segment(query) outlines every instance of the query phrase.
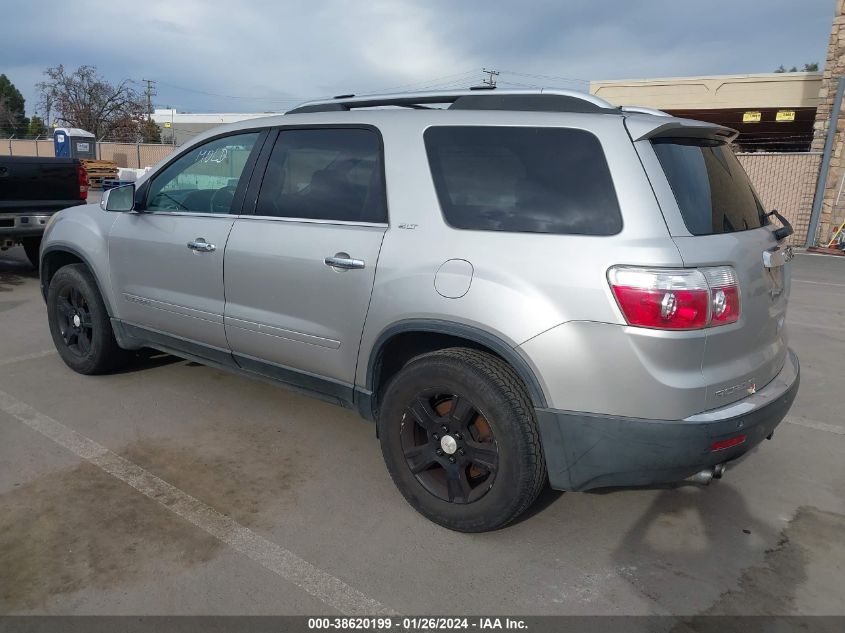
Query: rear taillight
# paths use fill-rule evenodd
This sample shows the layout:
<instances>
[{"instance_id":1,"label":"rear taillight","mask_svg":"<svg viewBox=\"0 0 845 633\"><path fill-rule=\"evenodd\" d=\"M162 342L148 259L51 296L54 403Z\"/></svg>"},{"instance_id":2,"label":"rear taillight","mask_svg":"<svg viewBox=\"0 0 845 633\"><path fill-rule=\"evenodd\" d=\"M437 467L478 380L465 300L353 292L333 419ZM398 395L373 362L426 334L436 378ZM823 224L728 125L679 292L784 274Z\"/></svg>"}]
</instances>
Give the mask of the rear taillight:
<instances>
[{"instance_id":1,"label":"rear taillight","mask_svg":"<svg viewBox=\"0 0 845 633\"><path fill-rule=\"evenodd\" d=\"M86 169L81 164L77 164L77 173L79 189L79 199L83 200L87 200L88 194L89 185L89 181Z\"/></svg>"},{"instance_id":2,"label":"rear taillight","mask_svg":"<svg viewBox=\"0 0 845 633\"><path fill-rule=\"evenodd\" d=\"M618 266L609 269L608 278L612 291L628 324L635 326L660 329L681 330L697 329L736 322L740 314L739 289L735 271L731 267L725 266L696 269L667 269Z\"/></svg>"},{"instance_id":3,"label":"rear taillight","mask_svg":"<svg viewBox=\"0 0 845 633\"><path fill-rule=\"evenodd\" d=\"M707 280L711 295L710 305L711 309L711 325L718 325L732 323L738 320L740 312L739 287L737 277L734 269L728 266L701 269Z\"/></svg>"}]
</instances>

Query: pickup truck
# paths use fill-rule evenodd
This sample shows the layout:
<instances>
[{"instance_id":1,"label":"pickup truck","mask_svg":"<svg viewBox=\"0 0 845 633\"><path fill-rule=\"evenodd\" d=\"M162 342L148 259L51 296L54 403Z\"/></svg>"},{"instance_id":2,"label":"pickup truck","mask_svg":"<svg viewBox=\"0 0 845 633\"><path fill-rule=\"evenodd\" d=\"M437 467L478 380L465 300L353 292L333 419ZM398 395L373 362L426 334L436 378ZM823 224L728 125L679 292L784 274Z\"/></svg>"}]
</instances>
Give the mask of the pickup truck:
<instances>
[{"instance_id":1,"label":"pickup truck","mask_svg":"<svg viewBox=\"0 0 845 633\"><path fill-rule=\"evenodd\" d=\"M87 174L80 160L69 158L25 157L1 156L0 161L0 251L18 244L22 245L30 262L37 267L41 240L47 222L54 213L62 209L87 203L89 181Z\"/></svg>"}]
</instances>

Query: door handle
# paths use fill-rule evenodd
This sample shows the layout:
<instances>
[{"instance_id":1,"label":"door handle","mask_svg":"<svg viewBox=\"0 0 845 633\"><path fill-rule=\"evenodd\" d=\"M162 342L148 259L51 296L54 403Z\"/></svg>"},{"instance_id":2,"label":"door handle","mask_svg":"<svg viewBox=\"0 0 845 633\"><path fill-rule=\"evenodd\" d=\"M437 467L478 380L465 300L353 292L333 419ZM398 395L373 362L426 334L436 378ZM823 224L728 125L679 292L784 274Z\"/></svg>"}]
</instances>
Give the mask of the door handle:
<instances>
[{"instance_id":1,"label":"door handle","mask_svg":"<svg viewBox=\"0 0 845 633\"><path fill-rule=\"evenodd\" d=\"M333 256L327 257L323 260L325 264L335 269L345 270L356 269L361 269L365 268L365 262L362 260L351 258L349 254L344 252L339 252Z\"/></svg>"},{"instance_id":2,"label":"door handle","mask_svg":"<svg viewBox=\"0 0 845 633\"><path fill-rule=\"evenodd\" d=\"M206 242L205 238L196 238L196 240L187 243L187 247L192 250L200 252L211 252L217 249L214 244Z\"/></svg>"}]
</instances>

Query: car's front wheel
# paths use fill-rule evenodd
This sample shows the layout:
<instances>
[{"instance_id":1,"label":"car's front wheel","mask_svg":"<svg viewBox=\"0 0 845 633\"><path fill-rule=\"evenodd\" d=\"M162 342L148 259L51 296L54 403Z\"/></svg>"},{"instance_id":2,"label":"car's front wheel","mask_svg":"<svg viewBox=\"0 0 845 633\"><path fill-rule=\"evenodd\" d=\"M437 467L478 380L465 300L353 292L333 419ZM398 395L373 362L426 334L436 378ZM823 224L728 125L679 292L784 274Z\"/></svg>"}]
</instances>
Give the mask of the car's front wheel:
<instances>
[{"instance_id":1,"label":"car's front wheel","mask_svg":"<svg viewBox=\"0 0 845 633\"><path fill-rule=\"evenodd\" d=\"M451 529L468 532L478 532L499 528L516 518L534 502L546 480L546 471L533 410L524 385L512 369L498 357L474 349L452 348L422 355L411 360L391 381L386 390L379 416L379 435L385 462L396 485L411 505L430 520Z\"/></svg>"},{"instance_id":2,"label":"car's front wheel","mask_svg":"<svg viewBox=\"0 0 845 633\"><path fill-rule=\"evenodd\" d=\"M50 282L47 298L48 317L51 335L58 352L66 364L73 370L83 374L100 374L119 369L128 359L128 352L119 347L115 339L108 313L95 281L87 267L81 264L66 265L57 271Z\"/></svg>"}]
</instances>

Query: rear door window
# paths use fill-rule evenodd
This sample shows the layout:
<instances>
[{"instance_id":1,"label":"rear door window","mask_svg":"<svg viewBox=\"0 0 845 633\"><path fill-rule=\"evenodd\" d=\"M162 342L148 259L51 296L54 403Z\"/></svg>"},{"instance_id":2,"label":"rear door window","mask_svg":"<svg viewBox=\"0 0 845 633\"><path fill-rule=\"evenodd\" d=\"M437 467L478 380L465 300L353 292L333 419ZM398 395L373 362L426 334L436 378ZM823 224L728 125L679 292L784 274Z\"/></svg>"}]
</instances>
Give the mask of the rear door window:
<instances>
[{"instance_id":1,"label":"rear door window","mask_svg":"<svg viewBox=\"0 0 845 633\"><path fill-rule=\"evenodd\" d=\"M729 147L722 142L705 139L690 139L666 138L653 140L652 144L673 192L688 230L694 235L706 235L728 233L759 228L766 223L765 212L743 168Z\"/></svg>"},{"instance_id":2,"label":"rear door window","mask_svg":"<svg viewBox=\"0 0 845 633\"><path fill-rule=\"evenodd\" d=\"M611 176L600 142L595 135L579 129L487 126L429 127L424 136L432 176L444 218L450 226L460 229L561 234L614 235L622 229L622 218Z\"/></svg>"},{"instance_id":3,"label":"rear door window","mask_svg":"<svg viewBox=\"0 0 845 633\"><path fill-rule=\"evenodd\" d=\"M315 128L311 129L289 129L281 131L269 157L255 211L256 215L320 220L383 223L388 219L383 175L381 142L379 134L375 130L354 128Z\"/></svg>"}]
</instances>

